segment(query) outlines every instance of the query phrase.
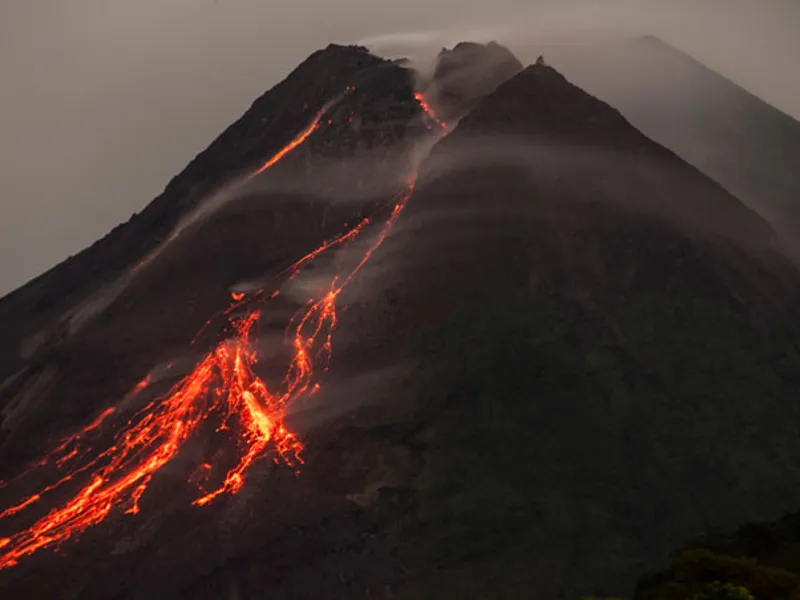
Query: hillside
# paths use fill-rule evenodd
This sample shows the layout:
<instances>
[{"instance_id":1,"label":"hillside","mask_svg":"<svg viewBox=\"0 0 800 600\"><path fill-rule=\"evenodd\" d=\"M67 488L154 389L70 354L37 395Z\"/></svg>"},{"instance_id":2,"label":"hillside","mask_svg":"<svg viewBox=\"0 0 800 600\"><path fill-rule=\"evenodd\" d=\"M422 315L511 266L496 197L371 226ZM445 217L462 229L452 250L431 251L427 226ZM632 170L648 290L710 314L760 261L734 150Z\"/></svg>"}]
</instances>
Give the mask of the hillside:
<instances>
[{"instance_id":1,"label":"hillside","mask_svg":"<svg viewBox=\"0 0 800 600\"><path fill-rule=\"evenodd\" d=\"M523 69L498 45L461 44L440 56L442 66L422 88L447 94L420 97L414 72L353 47L332 46L313 55L208 149L147 209L162 229L140 236L130 222L81 255L0 302L0 325L14 343L42 330L56 333L24 357L7 349L0 372L17 373L0 387L2 475L12 476L49 446L61 446L0 489L0 593L15 597L112 598L565 598L632 593L639 573L660 566L682 541L711 529L777 516L800 505L800 441L796 434L800 328L800 277L768 223L715 181L639 131L617 111L542 63ZM205 191L236 174L251 173L293 139L298 141L274 165L216 197L215 210L173 232ZM473 62L502 66L506 77L452 78ZM28 307L45 289L59 297L61 272L74 286L52 306ZM269 144L259 124L286 127ZM118 266L97 266L115 252Z\"/></svg>"},{"instance_id":2,"label":"hillside","mask_svg":"<svg viewBox=\"0 0 800 600\"><path fill-rule=\"evenodd\" d=\"M257 168L266 157L273 155L306 127L325 103L344 93L349 86L357 87L356 92L340 104L327 128L327 139L317 136L311 140L314 144L332 146L323 151L328 153L353 154L355 150L349 117L354 110L363 111L364 126L379 134L364 133L362 152L381 145L389 146L405 133L405 125L419 110L408 95L413 93L410 73L359 48L332 45L313 54L276 86L255 101L247 112L227 129L206 149L187 165L146 208L87 249L72 257L0 300L0 333L5 342L0 352L0 380L7 378L40 346L61 335L61 331L48 331L54 319L84 302L91 292L121 276L166 240L182 218L196 209L231 180Z\"/></svg>"},{"instance_id":3,"label":"hillside","mask_svg":"<svg viewBox=\"0 0 800 600\"><path fill-rule=\"evenodd\" d=\"M407 360L399 345L420 361L412 381L402 381L403 398L418 400L417 413L393 435L410 441L424 466L411 467L404 484L416 516L397 532L422 582L411 596L426 597L425 589L457 590L460 597L576 597L581 594L627 595L641 570L663 559L679 541L715 526L732 526L756 514L776 516L797 503L800 450L794 432L797 350L797 272L771 246L775 237L757 216L712 181L638 132L616 111L572 85L553 69L540 65L526 69L481 102L429 155L400 231L385 252L396 261L367 285L384 289L390 307L362 325L365 331L385 327L369 355L384 352L389 362Z\"/></svg>"},{"instance_id":4,"label":"hillside","mask_svg":"<svg viewBox=\"0 0 800 600\"><path fill-rule=\"evenodd\" d=\"M638 128L650 137L671 149L714 179L769 221L796 254L800 230L800 182L793 158L800 153L800 123L679 50L653 36L620 42L590 45L583 48L555 47L546 51L554 64L579 85L615 106Z\"/></svg>"},{"instance_id":5,"label":"hillside","mask_svg":"<svg viewBox=\"0 0 800 600\"><path fill-rule=\"evenodd\" d=\"M229 288L243 278L268 276L341 230L345 222L366 213L402 187L406 142L425 130L421 109L414 100L411 73L356 48L332 46L311 56L275 88L256 101L248 112L187 166L145 210L89 248L0 301L0 327L5 341L0 369L5 420L0 431L0 450L6 457L4 468L11 468L9 453L27 454L37 449L28 436L48 435L47 423L67 424L92 414L109 397L119 397L156 365L183 351L203 324L230 299ZM226 182L255 168L307 127L325 103L338 97L342 98L302 147L289 155L264 178L224 191ZM22 421L9 413L9 400L32 383L46 372L47 389L37 388L39 407L28 411ZM215 218L211 227L207 219L189 220L185 229L178 224L204 206ZM348 203L337 202L342 184L347 186ZM159 244L174 237L162 253ZM73 335L75 329L87 329L84 336ZM269 193L267 202L260 190L265 185ZM24 447L14 440L29 438ZM140 271L131 267L146 262ZM45 399L52 393L59 401Z\"/></svg>"}]
</instances>

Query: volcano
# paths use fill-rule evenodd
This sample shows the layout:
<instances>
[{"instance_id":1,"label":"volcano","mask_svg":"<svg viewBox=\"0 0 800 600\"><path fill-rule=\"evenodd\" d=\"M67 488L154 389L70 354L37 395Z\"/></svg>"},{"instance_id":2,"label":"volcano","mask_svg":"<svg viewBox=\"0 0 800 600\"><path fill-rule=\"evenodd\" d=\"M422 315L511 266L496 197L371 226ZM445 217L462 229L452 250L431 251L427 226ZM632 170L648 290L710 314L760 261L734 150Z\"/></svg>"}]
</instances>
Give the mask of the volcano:
<instances>
[{"instance_id":1,"label":"volcano","mask_svg":"<svg viewBox=\"0 0 800 600\"><path fill-rule=\"evenodd\" d=\"M463 43L443 52L427 80L404 61L386 61L359 47L333 45L314 53L191 162L146 209L93 245L0 301L0 415L0 590L11 597L192 598L554 597L629 593L638 573L659 563L680 540L713 528L776 515L800 504L800 442L795 433L800 312L800 275L768 222L705 174L639 131L615 109L577 87L543 61L526 68L501 45Z\"/></svg>"},{"instance_id":2,"label":"volcano","mask_svg":"<svg viewBox=\"0 0 800 600\"><path fill-rule=\"evenodd\" d=\"M800 153L800 126L799 122L688 55L658 38L648 36L623 41L592 44L583 49L552 48L544 51L553 56L557 67L580 85L610 102L646 134L669 148L713 178L768 220L795 254L800 222L798 218L800 189L791 157Z\"/></svg>"}]
</instances>

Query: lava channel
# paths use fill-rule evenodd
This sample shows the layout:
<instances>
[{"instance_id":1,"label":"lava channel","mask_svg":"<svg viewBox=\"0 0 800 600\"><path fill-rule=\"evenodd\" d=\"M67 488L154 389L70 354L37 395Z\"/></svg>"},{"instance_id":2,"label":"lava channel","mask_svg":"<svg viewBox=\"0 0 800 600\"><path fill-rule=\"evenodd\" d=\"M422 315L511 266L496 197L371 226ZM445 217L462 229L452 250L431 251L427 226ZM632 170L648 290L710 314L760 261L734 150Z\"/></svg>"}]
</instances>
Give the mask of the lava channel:
<instances>
[{"instance_id":1,"label":"lava channel","mask_svg":"<svg viewBox=\"0 0 800 600\"><path fill-rule=\"evenodd\" d=\"M271 455L276 462L295 467L302 463L303 444L283 423L288 407L301 396L319 389L315 374L327 368L332 348L332 335L337 323L336 301L342 290L351 282L383 242L408 201L414 187L414 174L405 190L393 197L386 207L383 224L354 267L333 277L323 294L299 311L289 322L292 355L280 384L273 390L254 371L257 359L252 336L263 311L259 304L278 294L254 293L255 308L241 294L233 295L234 304L223 313L233 324L234 337L222 341L165 394L150 401L125 422L115 408L106 409L84 429L69 437L13 481L47 467L62 473L54 482L0 513L0 523L17 518L56 489L69 484L78 488L70 497L16 533L0 539L0 569L8 568L41 549L55 548L105 520L115 509L131 515L139 512L141 500L156 473L173 459L207 421L218 423L217 431L232 434L240 450L237 463L222 474L213 490L197 484L195 473L189 479L201 489L193 504L202 507L223 494L235 494L244 486L246 472L258 459ZM365 218L349 231L327 241L285 270L283 274L293 278L303 265L332 248L354 241L371 223ZM259 175L305 141L319 126L324 109L301 134L267 161L252 176ZM215 467L205 460L197 469L206 484ZM433 114L423 96L416 95L423 111L444 130L444 126ZM87 458L102 437L113 438L112 443L91 458ZM142 392L149 384L149 378L140 382L128 397Z\"/></svg>"}]
</instances>

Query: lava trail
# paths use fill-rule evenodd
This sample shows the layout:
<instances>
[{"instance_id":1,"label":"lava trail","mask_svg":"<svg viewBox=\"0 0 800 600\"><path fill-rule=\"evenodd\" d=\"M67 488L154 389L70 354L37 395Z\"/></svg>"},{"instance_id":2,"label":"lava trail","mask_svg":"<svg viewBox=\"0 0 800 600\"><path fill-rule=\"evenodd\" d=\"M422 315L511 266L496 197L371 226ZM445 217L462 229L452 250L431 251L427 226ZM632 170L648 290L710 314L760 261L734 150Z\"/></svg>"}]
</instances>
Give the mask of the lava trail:
<instances>
[{"instance_id":1,"label":"lava trail","mask_svg":"<svg viewBox=\"0 0 800 600\"><path fill-rule=\"evenodd\" d=\"M323 117L338 100L338 99L326 103L315 115L311 122L285 146L268 159L256 170L248 175L247 180L251 180L279 162L293 150L305 142L307 138L320 128ZM180 224L170 235L165 243L160 246L154 251L135 264L132 270L135 272L152 263L159 255L163 251L164 247L176 239L184 227Z\"/></svg>"},{"instance_id":2,"label":"lava trail","mask_svg":"<svg viewBox=\"0 0 800 600\"><path fill-rule=\"evenodd\" d=\"M294 466L302 463L302 443L283 423L287 409L298 398L319 388L315 374L327 368L332 348L332 335L337 323L336 300L383 242L407 202L414 187L415 173L404 190L393 197L385 208L382 225L354 267L333 277L323 294L300 310L288 323L292 354L281 381L272 389L254 371L257 360L253 339L265 302L279 293L261 290L254 294L232 293L234 304L221 314L233 324L234 336L217 344L197 365L165 394L155 398L127 418L116 407L105 410L81 431L67 438L13 481L40 471L55 481L0 513L0 525L13 524L18 532L0 539L0 570L17 564L23 558L45 548L56 547L102 521L116 509L129 514L139 513L141 500L156 473L182 450L208 424L216 425L216 431L232 436L239 450L237 463L226 468L205 459L188 480L201 490L192 504L204 506L223 494L236 494L243 486L247 470L259 459L270 454L275 461ZM305 255L280 274L292 279L306 263L335 247L352 242L367 230L378 213ZM18 520L56 489L68 486L75 491L42 516L24 525ZM251 177L262 173L305 141L319 127L324 110L291 142L263 164ZM423 96L416 97L427 116L444 131L444 126L434 115ZM128 397L141 393L150 384L147 378L138 384ZM107 445L100 453L93 452L104 440Z\"/></svg>"},{"instance_id":3,"label":"lava trail","mask_svg":"<svg viewBox=\"0 0 800 600\"><path fill-rule=\"evenodd\" d=\"M447 124L439 118L431 106L429 102L421 92L415 92L415 98L422 109L430 119L442 129L447 129ZM429 130L433 127L429 125Z\"/></svg>"}]
</instances>

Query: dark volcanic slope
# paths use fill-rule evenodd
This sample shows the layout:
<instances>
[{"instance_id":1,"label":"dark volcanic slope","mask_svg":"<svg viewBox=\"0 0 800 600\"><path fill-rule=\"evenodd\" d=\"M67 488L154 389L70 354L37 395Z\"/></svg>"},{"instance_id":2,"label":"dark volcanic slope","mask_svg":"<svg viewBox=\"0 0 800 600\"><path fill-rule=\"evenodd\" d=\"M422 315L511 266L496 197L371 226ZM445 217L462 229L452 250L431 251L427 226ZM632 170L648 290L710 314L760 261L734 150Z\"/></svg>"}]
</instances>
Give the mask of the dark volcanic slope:
<instances>
[{"instance_id":1,"label":"dark volcanic slope","mask_svg":"<svg viewBox=\"0 0 800 600\"><path fill-rule=\"evenodd\" d=\"M768 219L782 236L796 248L800 229L800 182L795 157L800 156L800 123L682 52L652 36L621 43L586 47L579 50L553 49L553 61L572 79L618 108L642 131L674 151L717 181Z\"/></svg>"},{"instance_id":2,"label":"dark volcanic slope","mask_svg":"<svg viewBox=\"0 0 800 600\"><path fill-rule=\"evenodd\" d=\"M190 342L207 319L230 303L229 287L243 280L268 278L392 195L405 185L409 149L420 133L427 133L409 71L368 54L363 48L331 46L315 54L266 95L187 167L145 211L81 254L1 301L0 315L5 355L0 358L0 373L23 368L0 388L2 478L13 474L61 435L84 426L101 410L116 404L150 369L177 360L176 373L148 391L162 393L207 346L191 347ZM399 578L401 571L364 513L341 495L316 486L311 478L298 481L288 468L275 473L269 460L252 472L253 485L234 502L199 510L190 506L194 492L186 480L193 467L191 452L173 461L143 502L144 520L116 514L59 555L46 550L0 575L0 596L46 598L215 598L228 594L285 599L370 596ZM231 177L252 170L306 128L318 109L335 97L341 97L308 140L268 172L237 192L237 200L188 230L127 284L121 296L71 336L57 318L88 293L94 298L128 266L167 235L178 219ZM20 485L0 486L0 502L4 509L44 483L35 476ZM24 360L18 355L23 339L43 328L51 337ZM21 521L4 521L1 537L15 533ZM288 302L270 310L280 317L296 308ZM262 333L272 333L267 321Z\"/></svg>"},{"instance_id":3,"label":"dark volcanic slope","mask_svg":"<svg viewBox=\"0 0 800 600\"><path fill-rule=\"evenodd\" d=\"M440 238L431 234L415 242L414 256L447 260L451 252L461 261L465 253L486 255L486 248L514 244L494 263L515 269L535 287L585 297L590 304L618 299L641 282L667 288L672 274L685 280L694 293L703 292L773 318L776 310L794 310L797 288L794 269L774 252L775 235L765 221L710 179L637 131L613 108L581 91L551 67L530 67L500 87L461 121L456 131L438 144L419 174L426 187L408 208L409 227L441 227L441 239L460 238L458 250L434 250ZM509 276L505 269L489 268L479 279L470 276L473 288L487 288L486 277Z\"/></svg>"},{"instance_id":4,"label":"dark volcanic slope","mask_svg":"<svg viewBox=\"0 0 800 600\"><path fill-rule=\"evenodd\" d=\"M537 64L505 81L489 78L452 96L471 110L425 160L409 206L353 293L341 302L335 362L316 401L363 407L313 428L314 412L292 415L307 445L301 477L265 460L250 472L241 493L197 510L186 474L196 466L191 445L154 478L137 515L114 514L58 553L45 550L0 573L0 594L11 597L118 598L550 598L629 593L637 575L690 535L751 518L771 517L800 503L798 300L800 274L774 249L775 233L763 220L706 176L637 131L618 112L574 86L551 68ZM1 332L9 342L0 372L20 372L0 388L3 423L0 458L7 473L56 434L72 429L122 396L148 370L166 360L193 361L186 344L211 313L227 305L231 286L270 276L404 187L410 160L427 131L408 71L356 49L333 46L316 54L261 100L141 215L80 256L0 302ZM51 322L81 297L97 291L166 235L180 215L232 175L248 170L296 135L325 103L352 85L303 145L263 176L238 189L235 202L186 230L107 307L71 336ZM285 294L272 303L261 334L279 334L299 299ZM11 506L40 485L35 476L0 490L0 507ZM19 358L19 344L45 325L50 338ZM517 69L502 49L485 47L513 71ZM274 375L266 356L259 371L269 382ZM13 521L3 520L0 537L13 533ZM146 389L155 395L169 380Z\"/></svg>"},{"instance_id":5,"label":"dark volcanic slope","mask_svg":"<svg viewBox=\"0 0 800 600\"><path fill-rule=\"evenodd\" d=\"M250 110L202 153L144 211L87 250L0 301L0 331L4 340L0 362L0 375L4 379L22 367L23 372L0 389L3 423L0 433L0 451L24 456L35 451L36 443L21 445L14 440L49 435L51 425L61 427L92 414L110 398L117 398L157 364L185 351L190 340L210 316L227 304L229 287L243 279L269 276L340 231L344 225L395 193L403 185L409 145L424 128L409 71L370 55L363 48L332 46L311 56L284 81L254 103ZM246 189L237 191L238 198L212 218L184 231L168 249L126 284L124 295L87 324L81 335L68 336L71 308L103 305L106 291L115 294L117 277L170 232L178 220L236 174L251 171L309 125L314 115L328 100L340 99L325 116L319 129L297 150ZM34 391L34 403L18 401L41 375L47 383Z\"/></svg>"},{"instance_id":6,"label":"dark volcanic slope","mask_svg":"<svg viewBox=\"0 0 800 600\"><path fill-rule=\"evenodd\" d=\"M2 478L13 474L65 432L76 431L107 406L128 406L120 399L149 371L166 378L147 387L146 394L160 394L218 339L213 330L194 347L189 343L207 319L230 304L230 288L247 281L263 282L376 207L391 206L396 192L407 189L410 163L421 137L431 135L413 86L412 72L370 55L362 48L332 46L312 56L264 97L204 152L140 215L82 253L0 302L5 355L0 358L0 373L15 373L0 386ZM18 597L143 598L215 598L224 593L275 598L372 597L397 581L402 573L371 517L326 480L312 475L298 481L286 467L277 470L266 460L250 474L254 482L232 503L220 503L201 511L190 506L196 491L187 481L193 469L191 448L172 461L143 499L144 520L115 512L103 525L87 531L78 544L67 543L61 555L46 550L0 575L0 593ZM261 176L221 195L214 191L237 175L251 171L308 126L319 108L336 98L309 138ZM231 202L217 206L212 217L192 223L146 266L131 272L127 268L169 235L176 223L209 200L213 208L221 198ZM281 336L291 314L307 299L286 294L271 304L259 331L269 340ZM5 509L44 484L47 474L37 471L24 481L0 486L0 505ZM41 513L38 506L23 516L2 520L0 542ZM259 371L271 384L283 375L282 361L267 353ZM64 499L48 495L42 512ZM319 260L311 268L324 270L330 266Z\"/></svg>"},{"instance_id":7,"label":"dark volcanic slope","mask_svg":"<svg viewBox=\"0 0 800 600\"><path fill-rule=\"evenodd\" d=\"M387 249L387 266L372 284L384 288L388 303L362 327L386 332L373 353L420 360L418 372L396 394L417 401L415 414L391 432L421 455L422 466L406 468L404 495L414 499L396 533L403 559L413 566L409 597L424 597L427 589L447 590L451 597L567 598L592 593L625 597L645 566L655 564L687 536L761 515L775 516L800 502L800 441L797 437L796 320L800 276L771 246L774 238L768 226L735 198L668 151L641 135L614 110L583 92L547 66L528 68L485 99L430 154L396 240ZM387 426L374 425L375 440L387 439ZM371 429L359 426L359 440Z\"/></svg>"},{"instance_id":8,"label":"dark volcanic slope","mask_svg":"<svg viewBox=\"0 0 800 600\"><path fill-rule=\"evenodd\" d=\"M361 150L377 145L388 145L404 134L410 112L419 111L412 99L411 75L403 69L368 53L364 48L331 45L312 55L276 86L255 101L248 111L225 131L168 184L164 192L139 213L87 249L72 257L0 300L0 336L4 341L0 354L0 382L21 366L23 355L30 352L26 340L67 309L78 304L89 292L117 277L167 238L179 219L233 177L252 170L281 148L310 123L315 114L326 103L343 94L348 86L356 86L356 93L331 111L332 127L328 127L328 139L336 139L333 150L352 154L354 135L342 130L355 128L346 120L353 110L359 110Z\"/></svg>"}]
</instances>

